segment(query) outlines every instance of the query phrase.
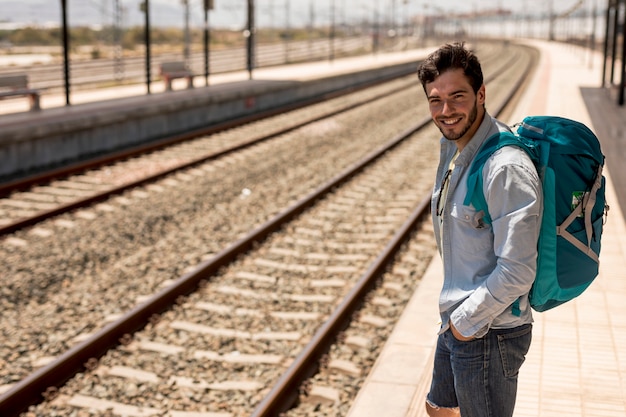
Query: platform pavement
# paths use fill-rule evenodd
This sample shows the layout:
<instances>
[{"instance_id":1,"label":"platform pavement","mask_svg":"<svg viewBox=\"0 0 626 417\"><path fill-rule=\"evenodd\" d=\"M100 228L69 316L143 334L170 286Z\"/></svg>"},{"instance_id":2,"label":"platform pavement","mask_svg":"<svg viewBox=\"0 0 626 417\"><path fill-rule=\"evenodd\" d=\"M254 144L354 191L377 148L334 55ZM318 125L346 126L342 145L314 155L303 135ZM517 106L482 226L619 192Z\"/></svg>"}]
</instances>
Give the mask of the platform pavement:
<instances>
[{"instance_id":1,"label":"platform pavement","mask_svg":"<svg viewBox=\"0 0 626 417\"><path fill-rule=\"evenodd\" d=\"M601 82L601 55L597 54L592 59L578 48L549 42L528 41L542 50L540 66L510 122L519 122L525 115L546 114L567 117L581 121L591 127L600 137L610 171L605 168L607 180L607 201L611 208L604 229L599 276L586 292L573 301L548 312L534 314L535 321L532 346L520 373L520 381L515 417L626 417L626 229L611 174L615 172L621 182L625 168L624 160L607 153L608 145L620 140L626 140L626 108L620 108L606 91L598 88ZM387 342L380 357L354 402L347 417L425 417L424 398L429 387L438 322L437 303L441 283L442 269L440 258L435 256L407 308ZM589 102L589 95L582 92L590 90L596 91L593 104ZM594 119L590 115L588 108L593 109Z\"/></svg>"},{"instance_id":2,"label":"platform pavement","mask_svg":"<svg viewBox=\"0 0 626 417\"><path fill-rule=\"evenodd\" d=\"M377 68L424 58L434 48L430 47L394 52L387 52L319 61L259 68L252 71L252 78L259 80L293 80L304 81L332 75L351 73L357 70L367 68ZM72 105L128 97L147 95L147 88L146 83L102 88L88 89L70 88L70 101ZM250 80L250 72L246 70L209 75L209 85L213 85ZM24 112L29 110L28 98L24 97L0 100L0 114ZM39 101L42 109L65 106L66 100L64 91L46 93L45 89ZM165 93L165 87L161 80L150 83L150 92L154 94ZM185 89L187 80L182 79L174 79L172 85L174 90ZM194 86L198 88L206 86L206 80L203 75L194 76Z\"/></svg>"}]
</instances>

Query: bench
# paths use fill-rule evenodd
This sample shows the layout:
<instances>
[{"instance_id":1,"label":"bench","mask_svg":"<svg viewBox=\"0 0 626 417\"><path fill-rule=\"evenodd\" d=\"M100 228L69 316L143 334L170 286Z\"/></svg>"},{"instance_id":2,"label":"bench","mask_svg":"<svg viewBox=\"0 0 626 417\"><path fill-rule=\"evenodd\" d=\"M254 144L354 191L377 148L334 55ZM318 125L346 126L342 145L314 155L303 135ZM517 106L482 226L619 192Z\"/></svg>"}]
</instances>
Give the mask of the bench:
<instances>
[{"instance_id":1,"label":"bench","mask_svg":"<svg viewBox=\"0 0 626 417\"><path fill-rule=\"evenodd\" d=\"M193 88L193 79L194 75L188 68L184 62L165 62L160 64L160 73L166 85L166 91L172 91L172 80L178 78L183 78L187 79L187 88Z\"/></svg>"},{"instance_id":2,"label":"bench","mask_svg":"<svg viewBox=\"0 0 626 417\"><path fill-rule=\"evenodd\" d=\"M30 108L32 111L41 109L40 104L40 90L34 89L28 87L28 79L27 75L0 75L0 100L7 98L19 96L25 96L29 97L30 103Z\"/></svg>"}]
</instances>

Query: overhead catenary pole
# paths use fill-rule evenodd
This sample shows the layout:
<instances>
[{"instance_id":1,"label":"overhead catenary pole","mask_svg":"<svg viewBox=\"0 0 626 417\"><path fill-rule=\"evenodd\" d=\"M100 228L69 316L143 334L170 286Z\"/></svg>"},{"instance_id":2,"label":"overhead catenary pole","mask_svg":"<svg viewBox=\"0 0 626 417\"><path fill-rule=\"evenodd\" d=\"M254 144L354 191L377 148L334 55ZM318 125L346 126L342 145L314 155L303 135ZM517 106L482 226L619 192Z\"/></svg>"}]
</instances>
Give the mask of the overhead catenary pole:
<instances>
[{"instance_id":1,"label":"overhead catenary pole","mask_svg":"<svg viewBox=\"0 0 626 417\"><path fill-rule=\"evenodd\" d=\"M310 0L309 7L309 14L308 37L308 45L309 55L311 55L313 39L313 33L315 26L315 15L314 0Z\"/></svg>"},{"instance_id":2,"label":"overhead catenary pole","mask_svg":"<svg viewBox=\"0 0 626 417\"><path fill-rule=\"evenodd\" d=\"M610 70L610 83L612 86L615 81L615 68L617 61L617 51L619 28L619 1L615 0L614 4L612 28L612 43L611 52L612 62Z\"/></svg>"},{"instance_id":3,"label":"overhead catenary pole","mask_svg":"<svg viewBox=\"0 0 626 417\"><path fill-rule=\"evenodd\" d=\"M391 0L391 9L390 22L389 26L391 30L386 33L391 33L393 37L392 41L393 45L395 45L397 40L397 36L396 15L396 0Z\"/></svg>"},{"instance_id":4,"label":"overhead catenary pole","mask_svg":"<svg viewBox=\"0 0 626 417\"><path fill-rule=\"evenodd\" d=\"M555 40L554 27L556 18L555 16L553 0L548 1L548 6L549 30L548 28L549 33L548 36L550 41L554 41Z\"/></svg>"},{"instance_id":5,"label":"overhead catenary pole","mask_svg":"<svg viewBox=\"0 0 626 417\"><path fill-rule=\"evenodd\" d=\"M254 11L254 0L247 0L247 6L248 22L246 34L247 42L247 69L249 73L249 79L253 79L254 59L255 30Z\"/></svg>"},{"instance_id":6,"label":"overhead catenary pole","mask_svg":"<svg viewBox=\"0 0 626 417\"><path fill-rule=\"evenodd\" d=\"M330 24L329 45L329 60L332 62L334 59L334 49L335 27L335 0L331 0L330 9L331 7L330 14L331 20Z\"/></svg>"},{"instance_id":7,"label":"overhead catenary pole","mask_svg":"<svg viewBox=\"0 0 626 417\"><path fill-rule=\"evenodd\" d=\"M189 0L181 0L181 2L184 7L184 44L183 51L184 61L185 65L190 65L190 30L189 23L190 15L189 4Z\"/></svg>"},{"instance_id":8,"label":"overhead catenary pole","mask_svg":"<svg viewBox=\"0 0 626 417\"><path fill-rule=\"evenodd\" d=\"M379 45L379 39L380 33L379 35L380 28L379 23L379 19L378 0L375 0L373 10L374 15L373 16L373 23L372 46L372 50L374 54L377 54Z\"/></svg>"},{"instance_id":9,"label":"overhead catenary pole","mask_svg":"<svg viewBox=\"0 0 626 417\"><path fill-rule=\"evenodd\" d=\"M114 12L113 33L114 55L114 76L117 81L121 81L124 77L123 49L122 30L122 13L121 0L114 0Z\"/></svg>"},{"instance_id":10,"label":"overhead catenary pole","mask_svg":"<svg viewBox=\"0 0 626 417\"><path fill-rule=\"evenodd\" d=\"M67 14L67 0L61 0L62 22L62 36L63 46L64 68L65 97L66 105L69 106L70 104L70 80L69 73L70 69L69 62L69 36Z\"/></svg>"},{"instance_id":11,"label":"overhead catenary pole","mask_svg":"<svg viewBox=\"0 0 626 417\"><path fill-rule=\"evenodd\" d=\"M213 10L213 0L204 0L204 68L205 82L207 87L209 84L209 69L210 71L209 60L210 31L209 22L209 10Z\"/></svg>"},{"instance_id":12,"label":"overhead catenary pole","mask_svg":"<svg viewBox=\"0 0 626 417\"><path fill-rule=\"evenodd\" d=\"M146 58L145 62L146 80L147 93L150 94L151 92L151 55L150 32L150 13L149 0L144 0L140 5L140 9L144 12L145 18L145 38Z\"/></svg>"},{"instance_id":13,"label":"overhead catenary pole","mask_svg":"<svg viewBox=\"0 0 626 417\"><path fill-rule=\"evenodd\" d=\"M285 59L285 63L289 63L289 42L291 34L290 33L290 0L285 0L285 28L284 45Z\"/></svg>"},{"instance_id":14,"label":"overhead catenary pole","mask_svg":"<svg viewBox=\"0 0 626 417\"><path fill-rule=\"evenodd\" d=\"M592 0L592 8L590 13L591 15L591 31L589 41L590 56L589 67L593 69L593 64L596 47L596 41L597 19L597 0Z\"/></svg>"},{"instance_id":15,"label":"overhead catenary pole","mask_svg":"<svg viewBox=\"0 0 626 417\"><path fill-rule=\"evenodd\" d=\"M621 63L622 69L620 72L620 82L618 95L617 102L620 106L624 106L624 91L626 88L626 12L622 16L622 20L618 26L622 26L622 56ZM624 6L626 9L626 2L624 2Z\"/></svg>"},{"instance_id":16,"label":"overhead catenary pole","mask_svg":"<svg viewBox=\"0 0 626 417\"><path fill-rule=\"evenodd\" d=\"M609 0L609 7L606 8L605 21L605 28L604 45L603 58L604 56L603 62L602 77L601 86L604 87L607 85L606 75L607 71L607 61L609 50L610 39L611 29L611 17L612 11L611 5Z\"/></svg>"}]
</instances>

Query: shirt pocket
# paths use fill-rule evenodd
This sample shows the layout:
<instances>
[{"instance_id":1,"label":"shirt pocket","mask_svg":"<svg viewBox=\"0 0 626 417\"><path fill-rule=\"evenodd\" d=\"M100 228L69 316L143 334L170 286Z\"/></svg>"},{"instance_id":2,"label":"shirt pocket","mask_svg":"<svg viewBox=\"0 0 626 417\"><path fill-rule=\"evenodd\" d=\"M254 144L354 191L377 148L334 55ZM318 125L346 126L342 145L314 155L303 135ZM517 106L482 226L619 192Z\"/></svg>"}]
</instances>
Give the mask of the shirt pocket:
<instances>
[{"instance_id":1,"label":"shirt pocket","mask_svg":"<svg viewBox=\"0 0 626 417\"><path fill-rule=\"evenodd\" d=\"M493 246L493 237L490 225L484 223L483 219L484 213L481 211L477 212L473 207L454 203L451 209L452 227L452 238L454 246L466 251L471 252L486 250L492 250Z\"/></svg>"}]
</instances>

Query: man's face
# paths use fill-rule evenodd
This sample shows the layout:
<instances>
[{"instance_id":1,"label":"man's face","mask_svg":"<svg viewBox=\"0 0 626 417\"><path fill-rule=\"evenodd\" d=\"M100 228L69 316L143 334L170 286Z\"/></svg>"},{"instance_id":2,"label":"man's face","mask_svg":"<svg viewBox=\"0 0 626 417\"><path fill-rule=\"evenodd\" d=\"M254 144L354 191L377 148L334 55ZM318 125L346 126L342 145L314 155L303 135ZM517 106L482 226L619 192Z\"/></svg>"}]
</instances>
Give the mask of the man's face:
<instances>
[{"instance_id":1,"label":"man's face","mask_svg":"<svg viewBox=\"0 0 626 417\"><path fill-rule=\"evenodd\" d=\"M451 69L441 74L433 82L426 84L426 92L432 118L444 137L455 142L460 150L468 143L477 130L484 116L485 91L484 84L475 94L462 69Z\"/></svg>"}]
</instances>

